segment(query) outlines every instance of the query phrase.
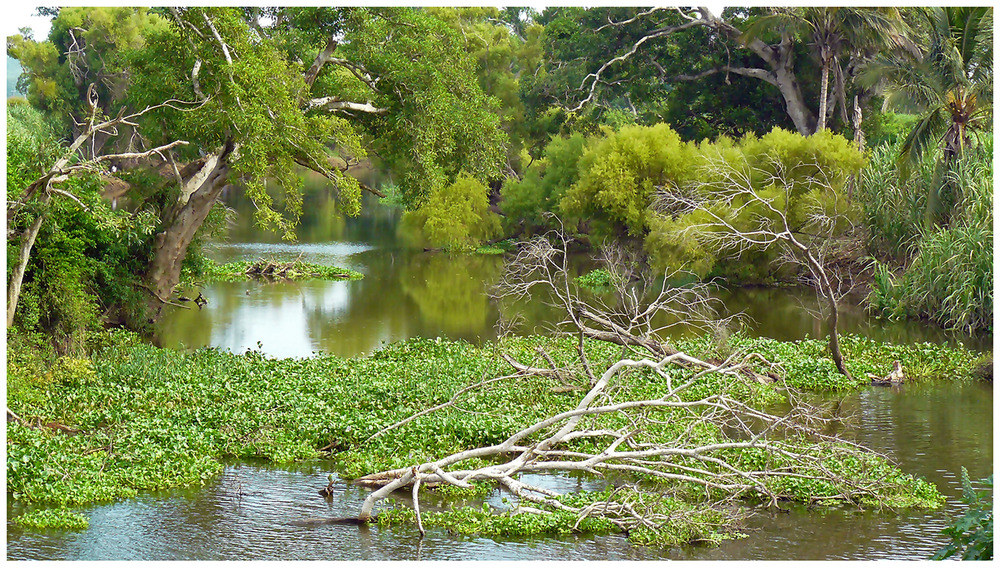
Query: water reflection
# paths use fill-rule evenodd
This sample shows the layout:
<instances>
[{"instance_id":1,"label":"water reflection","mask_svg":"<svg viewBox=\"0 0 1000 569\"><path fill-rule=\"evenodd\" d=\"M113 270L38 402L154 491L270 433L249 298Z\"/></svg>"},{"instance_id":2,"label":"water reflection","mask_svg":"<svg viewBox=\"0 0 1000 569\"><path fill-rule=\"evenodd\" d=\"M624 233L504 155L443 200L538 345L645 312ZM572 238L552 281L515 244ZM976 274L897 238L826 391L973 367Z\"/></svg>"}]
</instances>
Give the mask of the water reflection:
<instances>
[{"instance_id":1,"label":"water reflection","mask_svg":"<svg viewBox=\"0 0 1000 569\"><path fill-rule=\"evenodd\" d=\"M90 509L90 528L82 532L23 533L8 524L8 559L131 559L154 560L183 559L218 560L285 559L310 560L475 560L540 558L576 560L595 559L655 559L655 551L630 545L622 536L582 536L565 539L502 540L458 536L431 527L423 540L409 524L390 528L333 525L295 526L306 519L355 516L368 492L343 482L337 483L332 501L318 496L317 489L325 486L330 463L317 462L280 470L260 465L237 465L226 468L217 481L200 490L175 492L123 501ZM555 477L559 492L588 485L574 478ZM428 512L445 506L430 495L422 505ZM406 492L395 497L405 505L410 499ZM500 502L498 494L489 501Z\"/></svg>"},{"instance_id":2,"label":"water reflection","mask_svg":"<svg viewBox=\"0 0 1000 569\"><path fill-rule=\"evenodd\" d=\"M259 348L271 355L281 357L308 357L319 351L346 356L369 353L386 343L413 337L446 337L479 342L495 338L500 309L485 293L501 272L502 257L429 253L408 248L396 234L399 211L368 200L359 218L343 217L327 190L315 189L307 194L298 242L283 242L278 234L254 228L250 204L236 199L230 204L238 213L229 242L214 244L207 253L221 262L265 257L281 261L302 260L345 267L364 273L364 280L344 282L311 281L266 283L255 281L210 284L203 290L210 303L202 310L172 310L160 323L156 339L163 346L193 348L211 345L236 352ZM813 292L802 289L739 288L717 292L719 299L729 312L743 312L749 317L750 333L786 340L826 335L822 322L809 313L819 307ZM888 341L963 342L978 350L988 348L992 338L967 338L914 322L891 323L872 319L856 305L843 305L842 330ZM516 314L521 321L519 333L546 332L564 316L538 296L504 305L505 315ZM582 273L594 264L583 256L574 257L571 270ZM671 330L672 334L699 333L682 327Z\"/></svg>"}]
</instances>

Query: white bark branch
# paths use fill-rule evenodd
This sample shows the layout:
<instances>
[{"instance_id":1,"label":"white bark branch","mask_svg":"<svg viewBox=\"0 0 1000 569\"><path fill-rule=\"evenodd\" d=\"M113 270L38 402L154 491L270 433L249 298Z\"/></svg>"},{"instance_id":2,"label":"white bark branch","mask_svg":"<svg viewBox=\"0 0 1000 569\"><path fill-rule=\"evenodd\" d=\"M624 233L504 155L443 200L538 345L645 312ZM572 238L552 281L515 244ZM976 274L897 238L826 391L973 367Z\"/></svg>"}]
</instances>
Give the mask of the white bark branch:
<instances>
[{"instance_id":1,"label":"white bark branch","mask_svg":"<svg viewBox=\"0 0 1000 569\"><path fill-rule=\"evenodd\" d=\"M377 107L369 102L361 103L341 100L333 95L327 97L313 98L306 103L307 110L312 110L321 109L334 112L340 111L357 112L382 115L387 113L389 109Z\"/></svg>"}]
</instances>

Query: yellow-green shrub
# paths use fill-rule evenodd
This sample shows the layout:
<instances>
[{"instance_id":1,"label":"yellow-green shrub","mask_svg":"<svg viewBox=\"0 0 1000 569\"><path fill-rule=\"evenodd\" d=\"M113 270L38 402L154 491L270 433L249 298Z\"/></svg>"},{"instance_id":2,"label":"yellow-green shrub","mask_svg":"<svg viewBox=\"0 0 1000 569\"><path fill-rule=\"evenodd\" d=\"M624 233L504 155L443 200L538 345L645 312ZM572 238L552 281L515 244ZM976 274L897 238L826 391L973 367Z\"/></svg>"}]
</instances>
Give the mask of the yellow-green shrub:
<instances>
[{"instance_id":1,"label":"yellow-green shrub","mask_svg":"<svg viewBox=\"0 0 1000 569\"><path fill-rule=\"evenodd\" d=\"M404 214L402 225L402 231L413 234L418 242L453 249L468 249L473 248L498 235L501 229L499 216L489 210L488 188L480 181L464 173L459 175L455 182L431 193L426 201L417 208Z\"/></svg>"}]
</instances>

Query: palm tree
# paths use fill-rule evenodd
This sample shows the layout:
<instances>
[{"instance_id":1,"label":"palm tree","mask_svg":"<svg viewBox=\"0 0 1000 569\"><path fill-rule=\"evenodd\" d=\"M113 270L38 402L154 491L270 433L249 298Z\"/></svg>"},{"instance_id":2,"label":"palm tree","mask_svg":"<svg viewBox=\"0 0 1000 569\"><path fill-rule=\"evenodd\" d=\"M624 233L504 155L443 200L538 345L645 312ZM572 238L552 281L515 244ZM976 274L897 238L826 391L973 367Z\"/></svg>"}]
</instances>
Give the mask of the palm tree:
<instances>
[{"instance_id":1,"label":"palm tree","mask_svg":"<svg viewBox=\"0 0 1000 569\"><path fill-rule=\"evenodd\" d=\"M811 48L820 65L820 93L818 105L816 132L826 129L830 98L829 93L830 73L834 72L836 102L840 103L846 117L846 83L841 62L848 56L857 56L867 52L882 50L886 48L897 49L908 46L907 28L898 9L894 8L826 7L801 7L797 8L776 8L753 22L747 29L744 35L748 38L758 37L764 33L778 31L802 38L810 43Z\"/></svg>"},{"instance_id":2,"label":"palm tree","mask_svg":"<svg viewBox=\"0 0 1000 569\"><path fill-rule=\"evenodd\" d=\"M990 127L992 120L993 53L992 44L992 7L936 7L923 9L929 49L918 57L894 54L874 60L861 75L862 82L881 87L885 96L884 109L920 115L918 120L903 142L900 151L900 163L904 173L931 149L940 149L941 156L928 199L926 216L929 227L936 221L947 223L947 216L940 212L941 196L947 172L971 145L973 136Z\"/></svg>"}]
</instances>

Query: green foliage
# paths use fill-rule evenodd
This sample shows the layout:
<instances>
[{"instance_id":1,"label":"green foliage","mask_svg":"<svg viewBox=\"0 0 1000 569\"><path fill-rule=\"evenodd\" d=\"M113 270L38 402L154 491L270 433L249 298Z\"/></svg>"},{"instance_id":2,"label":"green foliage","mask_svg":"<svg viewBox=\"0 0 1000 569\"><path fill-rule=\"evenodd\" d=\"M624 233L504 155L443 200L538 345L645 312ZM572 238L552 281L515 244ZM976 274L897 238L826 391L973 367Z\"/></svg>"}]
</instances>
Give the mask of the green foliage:
<instances>
[{"instance_id":1,"label":"green foliage","mask_svg":"<svg viewBox=\"0 0 1000 569\"><path fill-rule=\"evenodd\" d=\"M974 145L981 133L990 132L992 125L993 55L993 9L989 7L927 7L919 12L923 32L927 34L925 47L918 56L904 51L884 54L865 68L860 78L869 85L881 84L886 92L885 108L918 115L917 119L902 142L900 149L900 162L905 179L910 166L917 164L926 156L933 156L941 172L927 188L925 227L930 230L935 224L948 225L951 213L947 197L940 194L949 190L944 173Z\"/></svg>"},{"instance_id":2,"label":"green foliage","mask_svg":"<svg viewBox=\"0 0 1000 569\"><path fill-rule=\"evenodd\" d=\"M42 110L68 132L73 118L89 114L86 95L90 81L94 82L101 105L106 110L109 103L118 93L121 68L120 57L125 51L145 48L149 34L165 30L166 20L145 8L121 7L64 7L53 20L48 40L38 42L18 35L12 36L8 44L8 55L18 59L24 70L18 81L18 88L26 93L31 105ZM75 50L72 58L64 57L73 45L73 38L86 49ZM104 76L103 81L83 80L90 71ZM70 58L73 62L79 81L74 77L74 68L69 65Z\"/></svg>"},{"instance_id":3,"label":"green foliage","mask_svg":"<svg viewBox=\"0 0 1000 569\"><path fill-rule=\"evenodd\" d=\"M874 255L908 259L902 270L895 269L899 265L878 263L872 289L867 301L872 309L889 318L907 317L926 318L948 327L972 331L993 329L993 256L992 205L993 195L992 172L992 136L988 136L981 151L971 152L955 165L950 175L950 185L955 189L952 226L922 230L921 220L923 185L900 184L885 161L888 151L881 150L865 178L863 199L868 227L873 236L868 248ZM922 177L924 185L933 179L929 172Z\"/></svg>"},{"instance_id":4,"label":"green foliage","mask_svg":"<svg viewBox=\"0 0 1000 569\"><path fill-rule=\"evenodd\" d=\"M992 231L982 227L958 227L937 231L921 240L919 253L902 275L896 276L883 265L879 265L868 301L872 309L890 318L905 317L928 318L946 327L970 331L991 330L993 322L993 276Z\"/></svg>"},{"instance_id":5,"label":"green foliage","mask_svg":"<svg viewBox=\"0 0 1000 569\"><path fill-rule=\"evenodd\" d=\"M962 500L968 507L965 513L941 532L951 538L951 542L933 555L932 560L943 560L960 553L962 560L993 560L993 548L992 475L979 481L979 485L984 486L985 490L977 493L970 482L967 470L963 467L961 473L963 492Z\"/></svg>"},{"instance_id":6,"label":"green foliage","mask_svg":"<svg viewBox=\"0 0 1000 569\"><path fill-rule=\"evenodd\" d=\"M475 253L481 255L502 255L511 251L514 246L514 242L509 239L505 239L492 244L480 246L475 249Z\"/></svg>"},{"instance_id":7,"label":"green foliage","mask_svg":"<svg viewBox=\"0 0 1000 569\"><path fill-rule=\"evenodd\" d=\"M537 125L527 119L525 106L521 96L522 78L531 76L542 63L540 39L542 34L542 27L531 22L525 23L520 20L520 9L514 8L504 11L490 7L468 7L464 8L427 8L428 13L446 23L461 35L465 50L474 61L479 85L485 93L498 100L499 105L497 109L502 129L507 133L510 143L507 149L507 163L515 170L520 171L522 154L526 147L536 143ZM519 33L512 33L510 29L520 29Z\"/></svg>"},{"instance_id":8,"label":"green foliage","mask_svg":"<svg viewBox=\"0 0 1000 569\"><path fill-rule=\"evenodd\" d=\"M86 330L93 330L108 322L129 322L141 328L144 294L135 285L142 268L140 251L153 230L153 217L148 211L115 211L101 196L103 185L98 175L87 173L60 183L61 188L77 197L81 204L56 194L47 205L37 195L27 201L10 222L9 229L15 237L8 241L8 278L19 256L20 235L41 215L45 216L26 269L15 325L27 330L40 330L51 334L63 352L80 352ZM37 110L24 105L15 105L8 110L7 169L9 197L22 196L28 185L47 171L67 150L57 142L55 131Z\"/></svg>"},{"instance_id":9,"label":"green foliage","mask_svg":"<svg viewBox=\"0 0 1000 569\"><path fill-rule=\"evenodd\" d=\"M896 161L899 144L878 146L871 150L868 164L862 172L857 193L857 201L862 207L861 219L870 236L867 248L869 254L882 259L891 258L900 263L910 258L915 251L920 232L926 201L926 193L920 189L933 177L933 163L929 160L923 160L914 179L904 180L900 178Z\"/></svg>"},{"instance_id":10,"label":"green foliage","mask_svg":"<svg viewBox=\"0 0 1000 569\"><path fill-rule=\"evenodd\" d=\"M915 115L890 112L880 112L876 111L865 116L861 126L865 134L866 144L870 147L875 148L885 145L896 145L902 142L915 125L919 117ZM898 150L894 157L899 155Z\"/></svg>"},{"instance_id":11,"label":"green foliage","mask_svg":"<svg viewBox=\"0 0 1000 569\"><path fill-rule=\"evenodd\" d=\"M778 90L764 82L732 73L715 73L697 81L672 81L663 79L721 67L758 67L760 62L755 55L707 28L698 26L673 33L665 40L645 41L635 55L607 67L597 88L592 104L567 119L575 124L598 122L619 128L631 120L643 125L666 122L686 140L694 141L721 135L740 136L749 133L763 134L775 126L793 128ZM536 73L522 80L522 91L529 113L541 114L544 110L582 98L579 88L586 75L595 71L612 58L629 51L641 37L655 30L669 28L687 22L675 11L663 10L636 17L644 9L629 7L549 7L536 20L545 27L542 42L544 49L543 65ZM797 68L804 68L801 83L807 97L817 91L805 45L796 50ZM748 16L760 9L749 9L728 19L740 28ZM608 21L622 22L627 20L631 23L608 27Z\"/></svg>"},{"instance_id":12,"label":"green foliage","mask_svg":"<svg viewBox=\"0 0 1000 569\"><path fill-rule=\"evenodd\" d=\"M606 290L614 284L613 275L606 269L600 268L591 271L583 275L576 277L574 281L586 288L596 291Z\"/></svg>"},{"instance_id":13,"label":"green foliage","mask_svg":"<svg viewBox=\"0 0 1000 569\"><path fill-rule=\"evenodd\" d=\"M541 158L530 163L521 179L510 177L505 180L501 192L502 196L501 207L505 215L505 225L512 230L522 228L528 231L552 226L552 220L546 216L549 212L562 213L559 205L568 188L574 185L579 177L578 162L586 147L587 138L578 132L568 136L554 137L545 147Z\"/></svg>"},{"instance_id":14,"label":"green foliage","mask_svg":"<svg viewBox=\"0 0 1000 569\"><path fill-rule=\"evenodd\" d=\"M418 237L417 241L437 247L459 250L474 248L499 234L501 230L499 216L491 211L486 186L470 175L462 175L453 183L430 193L427 200L416 209L405 213L401 223L401 231L413 233Z\"/></svg>"},{"instance_id":15,"label":"green foliage","mask_svg":"<svg viewBox=\"0 0 1000 569\"><path fill-rule=\"evenodd\" d=\"M461 170L482 182L497 177L507 141L497 114L498 100L484 95L476 80L476 65L465 49L461 33L425 11L407 8L370 9L359 8L345 11L345 21L352 33L351 41L342 43L345 55L379 76L379 93L374 103L390 109L383 120L373 123L381 129L373 131L373 148L394 172L400 172L404 197L409 204L419 204L425 196L453 182ZM385 38L392 36L394 41L385 44ZM407 93L402 98L394 93Z\"/></svg>"},{"instance_id":16,"label":"green foliage","mask_svg":"<svg viewBox=\"0 0 1000 569\"><path fill-rule=\"evenodd\" d=\"M256 266L265 265L272 262L263 260L251 261L238 261L221 264L208 259L203 259L199 266L182 274L182 282L236 282L243 281L253 278L268 278L267 274L251 271ZM326 280L354 280L361 279L364 275L356 271L335 266L321 265L300 260L296 260L274 277L289 280L319 279Z\"/></svg>"},{"instance_id":17,"label":"green foliage","mask_svg":"<svg viewBox=\"0 0 1000 569\"><path fill-rule=\"evenodd\" d=\"M775 209L782 212L791 227L802 234L823 234L826 228L819 228L811 215L819 210L832 218L853 215L846 197L846 184L863 166L864 157L842 136L825 131L807 137L777 128L762 137L745 136L736 142L726 138L700 144L686 161L690 171L686 183L679 183L668 191L678 193L691 192L702 206L690 211L667 210L649 214L647 224L651 228L644 244L652 266L657 269L683 269L701 276L718 275L744 282L765 282L781 274L773 269L780 251L778 247L719 247L714 238L730 232L716 221L714 215L726 220L738 231L747 231L758 226L761 220L769 221L777 231L783 230L781 219L763 203L770 200ZM747 181L744 195L733 198L732 179ZM834 233L844 232L847 227L834 227ZM760 199L749 199L750 190Z\"/></svg>"},{"instance_id":18,"label":"green foliage","mask_svg":"<svg viewBox=\"0 0 1000 569\"><path fill-rule=\"evenodd\" d=\"M567 215L588 219L593 225L592 229L596 234L642 237L648 229L648 211L653 195L659 188L680 188L693 178L697 165L697 147L683 141L669 126L661 124L650 127L626 127L590 145L579 160L579 181L567 190L559 206Z\"/></svg>"},{"instance_id":19,"label":"green foliage","mask_svg":"<svg viewBox=\"0 0 1000 569\"><path fill-rule=\"evenodd\" d=\"M37 509L17 517L13 522L22 527L37 530L54 529L83 530L89 528L89 520L81 514L62 508L58 509Z\"/></svg>"},{"instance_id":20,"label":"green foliage","mask_svg":"<svg viewBox=\"0 0 1000 569\"><path fill-rule=\"evenodd\" d=\"M224 7L191 7L175 11L144 8L74 8L58 11L49 41L37 42L17 36L8 51L22 63L30 100L51 115L79 120L88 113L85 93L89 82L96 83L102 112L109 114L176 101L143 116L138 122L147 145L182 139L191 144L174 150L182 163L227 147L237 149L227 157L230 181L239 181L256 206L255 221L292 239L302 206L298 168L302 165L324 173L339 193L338 205L354 216L360 209L361 183L328 162L330 148L349 160L364 159L371 150L401 178L401 201L412 207L453 182L461 170L481 181L498 178L507 140L497 115L498 101L485 95L477 83L475 62L466 52L462 33L424 10L404 8L269 8L263 11ZM333 61L324 66L310 85L303 74L332 36L338 39ZM166 185L142 197L160 215L177 196L176 189ZM83 56L60 57L74 50L73 38L86 40ZM376 110L360 112L329 105L346 102ZM275 25L261 27L256 20L261 15L272 16ZM196 85L191 81L195 62L199 62ZM179 102L203 100L196 108ZM274 192L268 193L267 182L273 181Z\"/></svg>"}]
</instances>

